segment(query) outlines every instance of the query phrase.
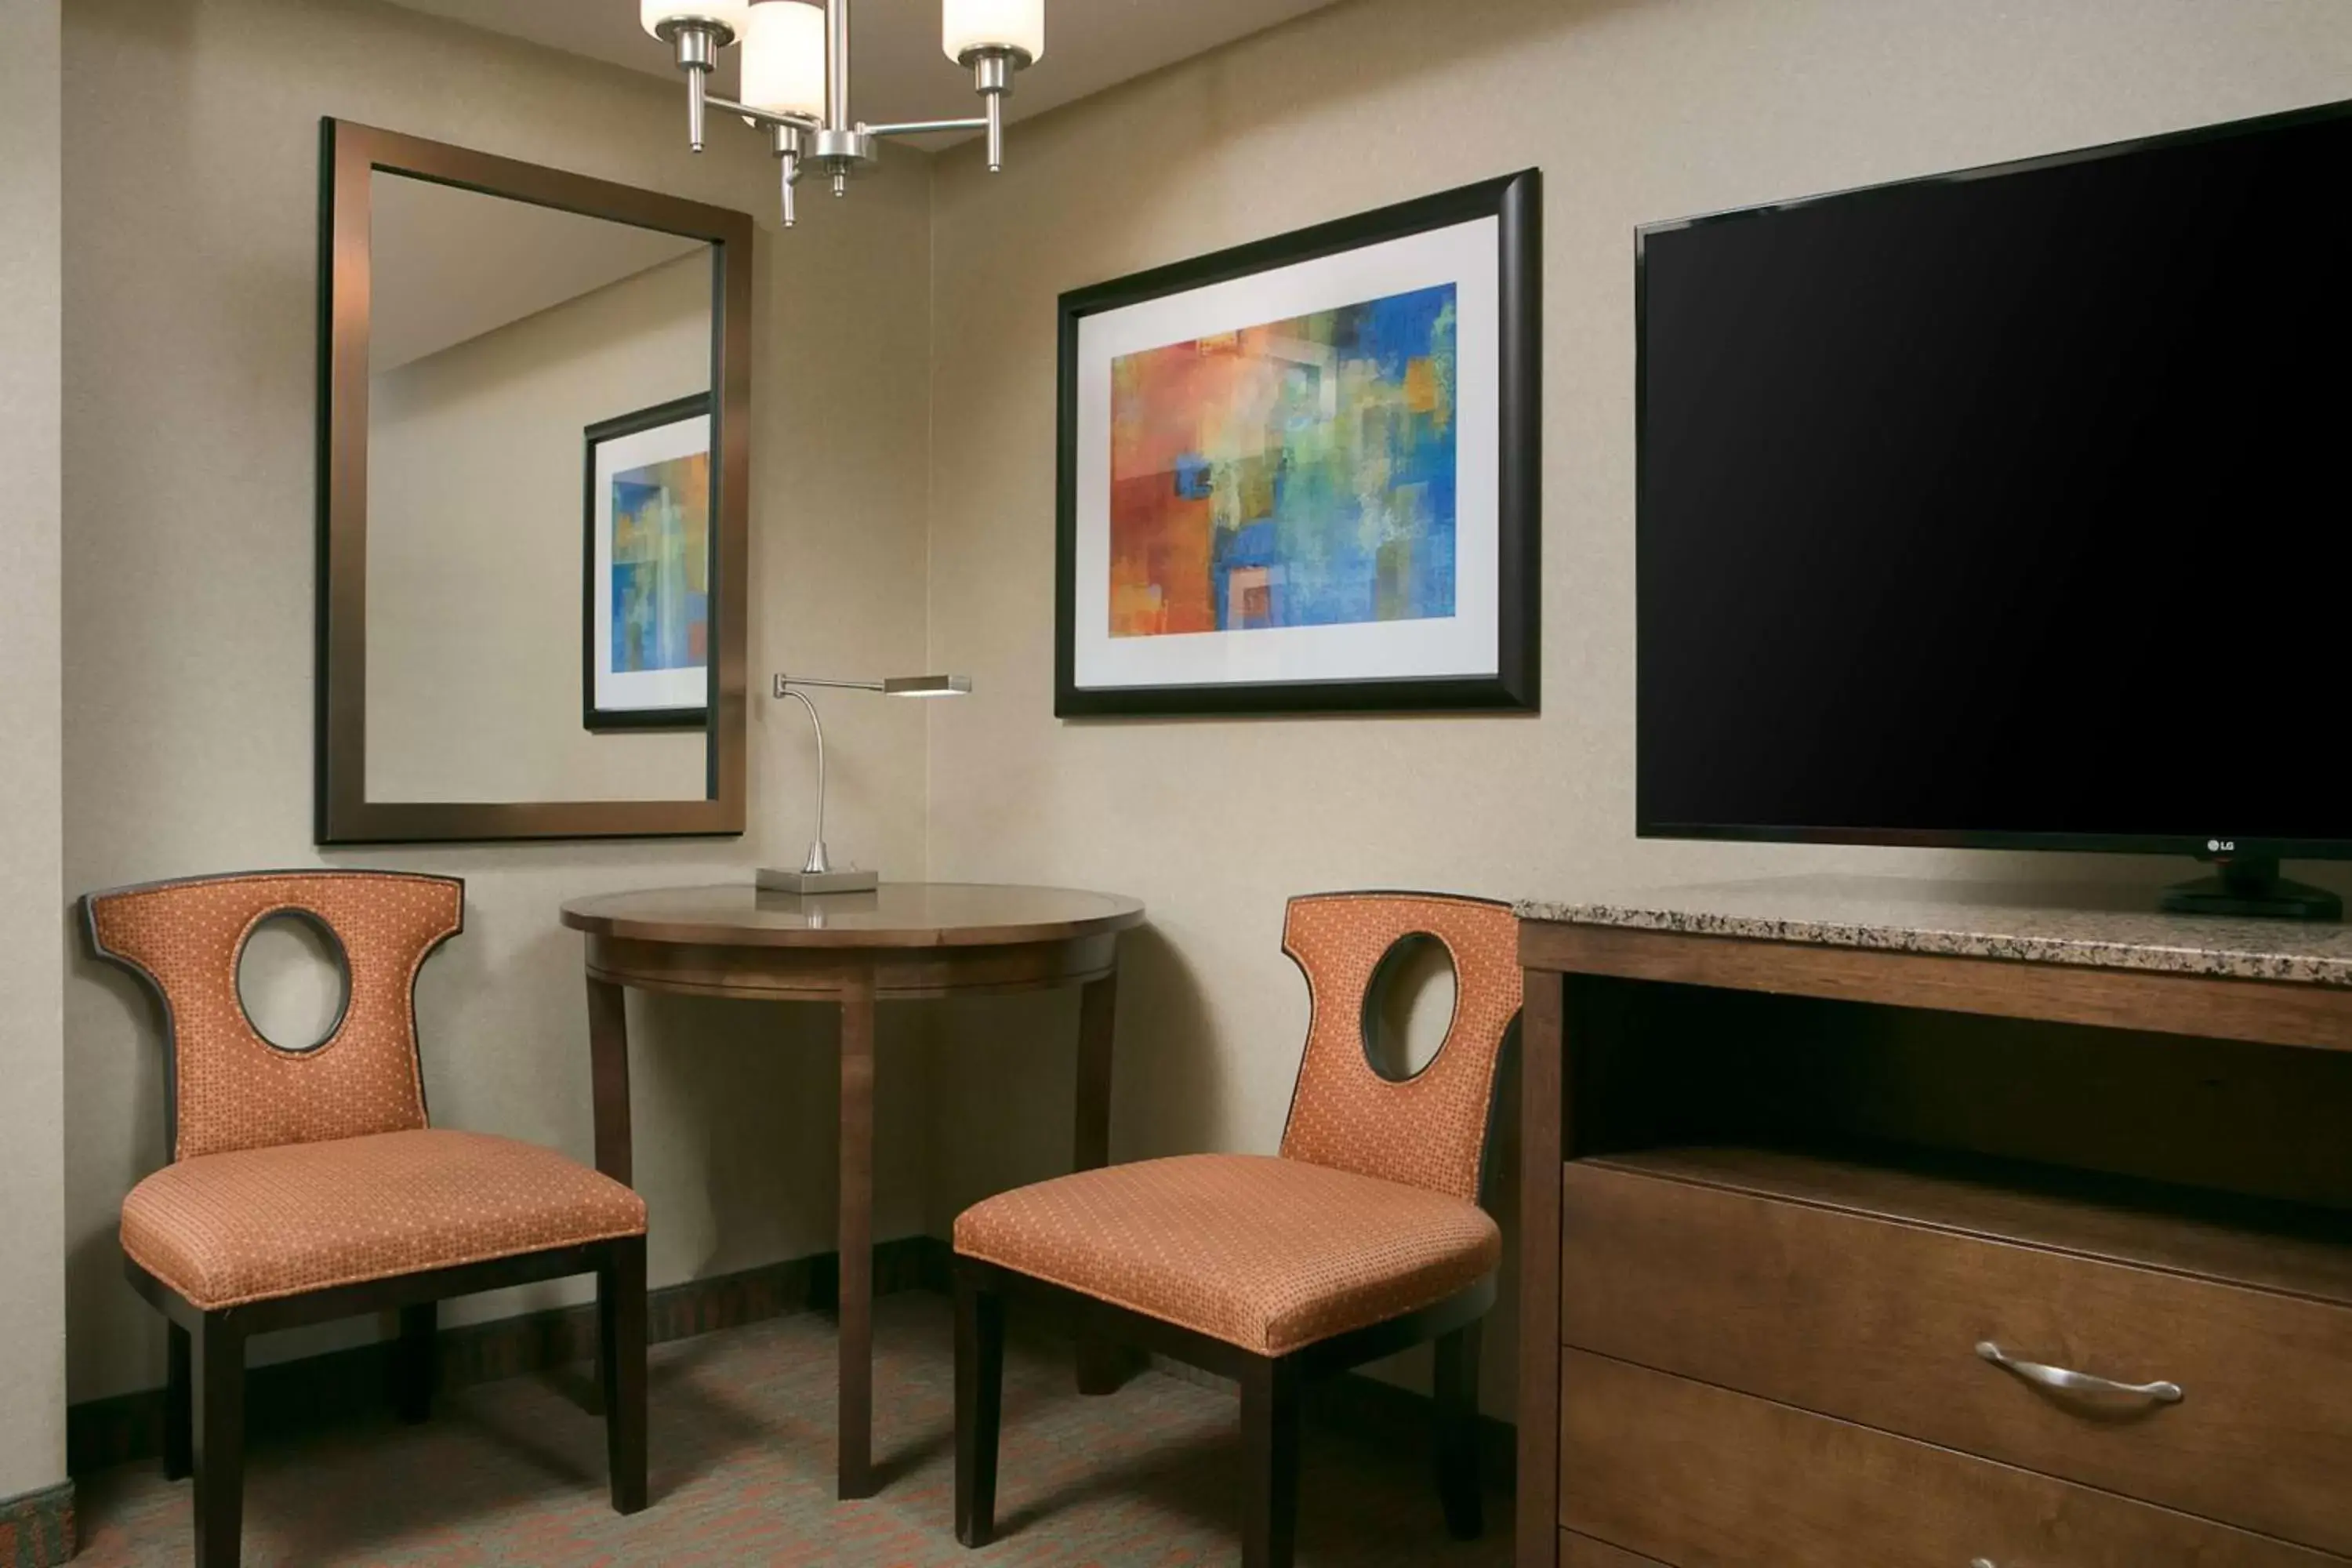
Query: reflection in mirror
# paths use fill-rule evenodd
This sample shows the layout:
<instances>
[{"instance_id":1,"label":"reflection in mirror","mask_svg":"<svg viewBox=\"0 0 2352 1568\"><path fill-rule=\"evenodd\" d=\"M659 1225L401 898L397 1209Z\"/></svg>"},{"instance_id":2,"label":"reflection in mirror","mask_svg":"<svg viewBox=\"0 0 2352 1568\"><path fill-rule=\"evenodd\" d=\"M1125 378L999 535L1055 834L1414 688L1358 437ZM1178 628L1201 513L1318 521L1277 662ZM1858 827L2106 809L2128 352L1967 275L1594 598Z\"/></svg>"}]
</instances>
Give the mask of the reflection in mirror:
<instances>
[{"instance_id":1,"label":"reflection in mirror","mask_svg":"<svg viewBox=\"0 0 2352 1568\"><path fill-rule=\"evenodd\" d=\"M711 790L708 708L713 541L710 409L715 247L707 242L374 169L371 174L367 456L365 783L370 801L468 803L703 799Z\"/></svg>"}]
</instances>

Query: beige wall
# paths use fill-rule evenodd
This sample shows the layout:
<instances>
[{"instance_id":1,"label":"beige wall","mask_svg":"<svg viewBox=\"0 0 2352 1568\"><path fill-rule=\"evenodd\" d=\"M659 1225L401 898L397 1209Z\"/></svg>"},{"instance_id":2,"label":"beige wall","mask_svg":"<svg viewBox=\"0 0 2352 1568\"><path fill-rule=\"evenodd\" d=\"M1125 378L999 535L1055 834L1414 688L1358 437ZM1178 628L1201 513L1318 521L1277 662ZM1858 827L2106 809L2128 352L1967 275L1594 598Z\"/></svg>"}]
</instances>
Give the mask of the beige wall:
<instances>
[{"instance_id":1,"label":"beige wall","mask_svg":"<svg viewBox=\"0 0 2352 1568\"><path fill-rule=\"evenodd\" d=\"M708 794L705 731L589 731L583 722L583 432L589 425L709 390L712 248L689 253L370 378L367 796L381 801L701 799Z\"/></svg>"},{"instance_id":2,"label":"beige wall","mask_svg":"<svg viewBox=\"0 0 2352 1568\"><path fill-rule=\"evenodd\" d=\"M66 888L321 860L310 842L312 477L318 118L331 114L755 212L761 223L753 420L751 668L911 669L923 657L928 174L920 157L900 158L786 237L772 230L772 168L758 138L721 133L698 161L685 152L678 88L362 0L74 0L66 19L67 152L66 435ZM420 988L425 1073L436 1121L547 1142L585 1159L592 1148L580 941L555 924L561 900L601 889L740 878L750 864L802 852L814 761L804 724L761 703L753 710L751 835L744 840L336 852L331 863L450 871L468 878L467 931L428 965ZM639 1184L652 1205L656 1283L818 1251L832 1246L834 1084L826 1018L709 1001L634 1005ZM111 1231L121 1194L164 1159L156 1011L128 980L76 954L67 961L67 1238L75 1400L161 1382L162 1321L122 1285ZM835 847L905 877L923 866L924 731L918 704L833 704ZM880 1236L919 1228L922 1091L919 1046L885 1019ZM478 1316L581 1291L577 1284L469 1302Z\"/></svg>"},{"instance_id":3,"label":"beige wall","mask_svg":"<svg viewBox=\"0 0 2352 1568\"><path fill-rule=\"evenodd\" d=\"M58 7L55 0L10 0L0 15L0 1501L64 1480L65 1325L62 1268L63 1168L60 963L65 931L60 861L60 322Z\"/></svg>"},{"instance_id":4,"label":"beige wall","mask_svg":"<svg viewBox=\"0 0 2352 1568\"><path fill-rule=\"evenodd\" d=\"M1021 127L1006 173L988 177L967 148L941 159L934 202L932 655L999 700L932 715L931 870L943 877L1019 877L1114 888L1149 900L1154 929L1131 945L1120 1013L1115 1158L1206 1148L1270 1150L1278 1139L1306 1019L1302 986L1276 946L1284 897L1314 889L1390 885L1566 897L1625 883L1850 867L2000 872L1998 858L1642 843L1633 837L1633 339L1631 239L1635 225L2352 96L2352 8L2330 0L2048 0L1931 5L1866 0L1484 0L1475 5L1356 0ZM1546 174L1544 713L1538 718L1057 723L1052 717L1055 295L1066 289L1533 164ZM1053 1172L1067 1158L1068 1057L1013 1044L1062 1023L1055 1008L971 1010L939 1054L940 1152L931 1223L992 1185ZM1488 1408L1508 1410L1509 1332L1489 1335ZM2105 863L2087 869L2158 880L2179 868ZM2043 877L2087 868L2043 859ZM1001 1135L970 1133L979 1111Z\"/></svg>"},{"instance_id":5,"label":"beige wall","mask_svg":"<svg viewBox=\"0 0 2352 1568\"><path fill-rule=\"evenodd\" d=\"M316 116L328 112L758 211L763 223L755 416L753 668L935 668L972 673L979 694L957 705L834 704L835 850L895 873L1059 881L1140 894L1155 920L1127 949L1114 1154L1275 1145L1305 1027L1303 993L1276 944L1284 897L1314 888L1416 884L1504 896L1839 866L2167 877L2149 865L1641 843L1632 838L1632 227L1662 218L2352 95L2352 12L2332 0L2047 0L1929 7L1867 0L1359 0L1020 127L1008 172L987 178L968 146L929 170L908 158L782 237L766 215L772 172L752 139L722 134L698 163L678 150L675 89L357 0L75 0L65 41L76 134L68 147L66 350L65 887L319 858L309 844L311 361ZM1545 711L1542 717L1061 724L1051 717L1055 295L1066 288L1533 163L1547 171ZM596 845L340 854L335 863L456 870L472 879L469 929L424 982L426 1070L441 1120L589 1149L577 944L551 919L559 900L599 889L729 876L801 849L811 758L803 728L761 704L753 726L753 835L744 845ZM638 1011L638 1171L655 1211L657 1281L830 1246L833 1092L823 1020L684 1002ZM882 1234L944 1226L966 1199L1067 1165L1072 1006L1064 998L959 1006L938 1031L893 1018L885 1030ZM163 1158L154 1012L127 982L68 960L67 1222L76 1398L158 1381L161 1331L120 1283L110 1231L120 1194ZM1508 1322L1489 1341L1488 1407L1507 1409Z\"/></svg>"}]
</instances>

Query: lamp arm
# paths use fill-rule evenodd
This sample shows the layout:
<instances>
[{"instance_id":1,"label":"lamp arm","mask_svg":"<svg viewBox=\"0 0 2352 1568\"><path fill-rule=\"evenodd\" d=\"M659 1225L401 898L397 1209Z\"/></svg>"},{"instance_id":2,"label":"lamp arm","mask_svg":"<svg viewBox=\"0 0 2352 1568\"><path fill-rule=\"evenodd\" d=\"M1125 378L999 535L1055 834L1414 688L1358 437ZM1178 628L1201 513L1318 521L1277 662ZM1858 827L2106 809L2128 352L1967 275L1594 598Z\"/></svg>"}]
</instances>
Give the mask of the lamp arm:
<instances>
[{"instance_id":1,"label":"lamp arm","mask_svg":"<svg viewBox=\"0 0 2352 1568\"><path fill-rule=\"evenodd\" d=\"M820 874L831 870L824 841L825 752L820 715L812 700L803 691L779 685L779 694L793 698L803 706L811 720L816 743L816 807L814 837L803 869L807 874Z\"/></svg>"}]
</instances>

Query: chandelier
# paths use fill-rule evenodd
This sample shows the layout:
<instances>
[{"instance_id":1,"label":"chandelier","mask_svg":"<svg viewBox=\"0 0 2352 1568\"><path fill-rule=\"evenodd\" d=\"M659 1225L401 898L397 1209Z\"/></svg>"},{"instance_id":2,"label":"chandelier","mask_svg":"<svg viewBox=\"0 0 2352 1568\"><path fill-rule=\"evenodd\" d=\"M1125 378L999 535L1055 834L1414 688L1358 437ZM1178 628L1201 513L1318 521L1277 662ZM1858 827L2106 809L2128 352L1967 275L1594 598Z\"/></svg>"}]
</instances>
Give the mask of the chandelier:
<instances>
[{"instance_id":1,"label":"chandelier","mask_svg":"<svg viewBox=\"0 0 2352 1568\"><path fill-rule=\"evenodd\" d=\"M703 151L708 111L734 114L767 132L780 166L782 222L788 228L796 223L795 191L804 174L813 173L843 196L850 177L877 164L883 138L953 132L986 132L988 168L996 173L1003 163L1003 99L1013 90L1014 74L1044 55L1044 0L942 0L942 44L947 57L971 71L985 113L971 119L880 123L851 119L850 0L832 0L828 5L796 0L640 0L642 24L649 33L671 44L688 89L688 134L692 152ZM720 50L739 42L742 47L741 101L718 98L707 89Z\"/></svg>"}]
</instances>

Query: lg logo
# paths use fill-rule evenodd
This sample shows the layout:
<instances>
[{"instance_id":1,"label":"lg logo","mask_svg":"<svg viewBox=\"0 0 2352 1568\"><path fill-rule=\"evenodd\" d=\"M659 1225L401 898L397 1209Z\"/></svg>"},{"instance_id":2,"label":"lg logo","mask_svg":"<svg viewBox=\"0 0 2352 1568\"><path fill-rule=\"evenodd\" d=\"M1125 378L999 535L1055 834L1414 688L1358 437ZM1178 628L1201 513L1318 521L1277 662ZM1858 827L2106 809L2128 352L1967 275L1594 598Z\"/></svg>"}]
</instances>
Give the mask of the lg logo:
<instances>
[{"instance_id":1,"label":"lg logo","mask_svg":"<svg viewBox=\"0 0 2352 1568\"><path fill-rule=\"evenodd\" d=\"M2235 848L2234 840L2210 839L2207 846L2209 853L2227 853L2233 852Z\"/></svg>"}]
</instances>

